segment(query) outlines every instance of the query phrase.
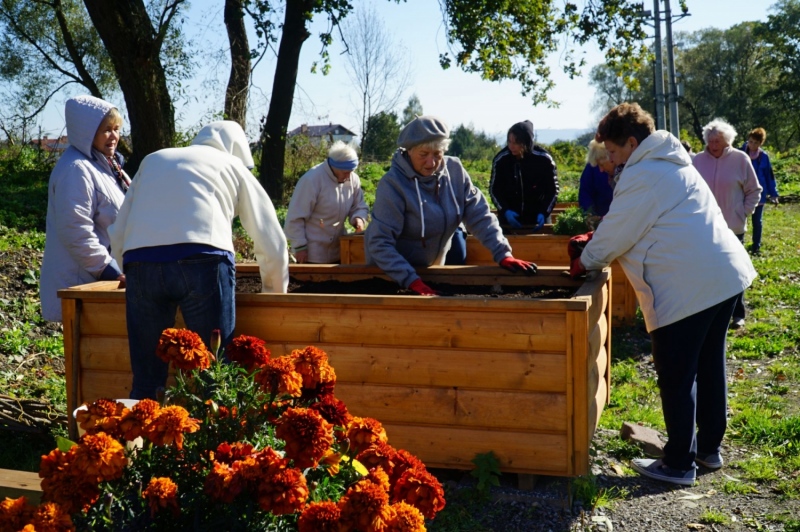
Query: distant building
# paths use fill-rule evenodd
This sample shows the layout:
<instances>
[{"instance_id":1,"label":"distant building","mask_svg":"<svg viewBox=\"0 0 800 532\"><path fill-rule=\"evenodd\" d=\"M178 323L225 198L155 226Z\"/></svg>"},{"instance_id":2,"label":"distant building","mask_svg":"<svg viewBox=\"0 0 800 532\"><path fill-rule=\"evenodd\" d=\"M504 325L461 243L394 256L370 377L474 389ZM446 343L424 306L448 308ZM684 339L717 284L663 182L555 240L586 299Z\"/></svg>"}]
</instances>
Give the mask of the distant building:
<instances>
[{"instance_id":1,"label":"distant building","mask_svg":"<svg viewBox=\"0 0 800 532\"><path fill-rule=\"evenodd\" d=\"M29 141L29 145L40 148L42 150L48 153L55 154L62 154L69 146L69 144L67 136L61 136L57 138L49 138L46 136L40 139L33 139Z\"/></svg>"},{"instance_id":2,"label":"distant building","mask_svg":"<svg viewBox=\"0 0 800 532\"><path fill-rule=\"evenodd\" d=\"M356 137L355 133L340 124L334 124L330 123L326 125L310 125L304 124L288 133L288 137L303 135L307 136L312 144L319 145L324 141L329 145L336 141L340 140L346 143L350 143Z\"/></svg>"}]
</instances>

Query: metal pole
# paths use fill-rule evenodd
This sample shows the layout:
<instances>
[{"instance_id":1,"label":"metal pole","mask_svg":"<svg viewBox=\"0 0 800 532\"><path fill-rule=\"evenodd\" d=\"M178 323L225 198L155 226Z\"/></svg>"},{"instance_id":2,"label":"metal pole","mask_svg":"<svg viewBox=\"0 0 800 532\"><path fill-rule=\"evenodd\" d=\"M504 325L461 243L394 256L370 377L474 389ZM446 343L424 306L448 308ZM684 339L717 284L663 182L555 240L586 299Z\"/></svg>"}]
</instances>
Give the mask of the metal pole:
<instances>
[{"instance_id":1,"label":"metal pole","mask_svg":"<svg viewBox=\"0 0 800 532\"><path fill-rule=\"evenodd\" d=\"M654 0L654 8L655 44L655 74L654 83L656 118L656 127L660 130L666 129L665 118L665 107L664 88L663 71L662 48L661 31L660 0Z\"/></svg>"},{"instance_id":2,"label":"metal pole","mask_svg":"<svg viewBox=\"0 0 800 532\"><path fill-rule=\"evenodd\" d=\"M669 89L668 99L669 103L670 131L675 137L680 138L679 116L678 103L678 91L677 91L672 32L672 17L671 13L670 0L664 0L665 4L666 39L668 63Z\"/></svg>"}]
</instances>

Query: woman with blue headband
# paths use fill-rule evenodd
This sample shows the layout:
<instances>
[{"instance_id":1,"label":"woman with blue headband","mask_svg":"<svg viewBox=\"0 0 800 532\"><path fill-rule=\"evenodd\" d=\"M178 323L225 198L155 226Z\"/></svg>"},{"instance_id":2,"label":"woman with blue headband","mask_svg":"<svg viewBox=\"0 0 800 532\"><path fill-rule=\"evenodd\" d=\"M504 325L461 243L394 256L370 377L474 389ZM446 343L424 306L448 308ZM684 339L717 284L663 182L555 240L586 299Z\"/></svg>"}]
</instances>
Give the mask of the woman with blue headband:
<instances>
[{"instance_id":1,"label":"woman with blue headband","mask_svg":"<svg viewBox=\"0 0 800 532\"><path fill-rule=\"evenodd\" d=\"M359 178L355 171L358 165L358 159L355 149L341 141L337 141L331 146L326 160L312 168L300 178L290 201L284 226L284 231L291 246L291 251L298 263L338 263L340 259L340 237L346 232L345 219L359 232L364 231L369 210L365 201Z\"/></svg>"}]
</instances>

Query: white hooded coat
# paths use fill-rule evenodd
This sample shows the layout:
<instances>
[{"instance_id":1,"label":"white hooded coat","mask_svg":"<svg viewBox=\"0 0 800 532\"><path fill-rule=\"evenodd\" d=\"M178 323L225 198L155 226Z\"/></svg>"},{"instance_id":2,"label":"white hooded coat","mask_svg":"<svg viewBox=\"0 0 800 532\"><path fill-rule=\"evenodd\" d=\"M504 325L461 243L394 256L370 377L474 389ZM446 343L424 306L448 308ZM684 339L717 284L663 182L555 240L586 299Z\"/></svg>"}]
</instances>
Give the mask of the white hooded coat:
<instances>
[{"instance_id":1,"label":"white hooded coat","mask_svg":"<svg viewBox=\"0 0 800 532\"><path fill-rule=\"evenodd\" d=\"M190 243L209 245L233 253L232 222L237 215L252 241L262 280L262 292L285 293L288 288L288 252L286 240L270 198L249 170L254 164L245 133L236 122L221 121L204 126L188 147L162 149L145 157L130 187L114 224L109 230L115 259L121 264L124 252L140 248Z\"/></svg>"},{"instance_id":2,"label":"white hooded coat","mask_svg":"<svg viewBox=\"0 0 800 532\"><path fill-rule=\"evenodd\" d=\"M49 182L45 248L41 271L40 295L44 320L62 321L62 308L56 292L60 289L96 281L112 261L108 228L113 223L125 196L105 159L92 146L93 139L106 114L116 106L92 96L81 96L67 100L65 114L69 146L52 171Z\"/></svg>"},{"instance_id":3,"label":"white hooded coat","mask_svg":"<svg viewBox=\"0 0 800 532\"><path fill-rule=\"evenodd\" d=\"M649 331L671 324L731 298L749 286L757 274L745 249L728 226L710 188L692 164L692 160L675 137L665 131L657 131L649 136L634 150L619 177L609 211L580 256L586 270L595 270L606 266L617 258L634 288Z\"/></svg>"}]
</instances>

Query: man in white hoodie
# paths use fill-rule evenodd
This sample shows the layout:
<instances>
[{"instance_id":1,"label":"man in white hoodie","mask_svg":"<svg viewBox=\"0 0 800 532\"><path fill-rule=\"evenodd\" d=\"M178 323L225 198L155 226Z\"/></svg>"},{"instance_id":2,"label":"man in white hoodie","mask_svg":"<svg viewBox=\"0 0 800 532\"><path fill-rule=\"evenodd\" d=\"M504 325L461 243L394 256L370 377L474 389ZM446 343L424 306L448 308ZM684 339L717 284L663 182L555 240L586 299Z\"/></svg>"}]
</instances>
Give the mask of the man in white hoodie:
<instances>
[{"instance_id":1,"label":"man in white hoodie","mask_svg":"<svg viewBox=\"0 0 800 532\"><path fill-rule=\"evenodd\" d=\"M109 230L114 258L122 265L126 275L126 313L133 381L130 397L134 399L155 398L158 388L165 386L168 367L154 352L163 329L172 327L178 306L188 328L199 334L208 346L212 330L219 329L224 347L232 338L235 322L235 273L232 222L237 215L252 239L264 292L286 293L288 285L288 253L286 240L269 197L250 171L254 164L245 133L236 122L222 121L204 126L188 147L164 149L149 155L144 159L129 189L115 222Z\"/></svg>"}]
</instances>

